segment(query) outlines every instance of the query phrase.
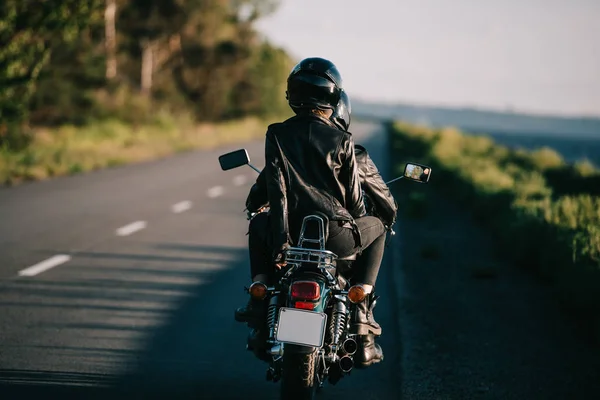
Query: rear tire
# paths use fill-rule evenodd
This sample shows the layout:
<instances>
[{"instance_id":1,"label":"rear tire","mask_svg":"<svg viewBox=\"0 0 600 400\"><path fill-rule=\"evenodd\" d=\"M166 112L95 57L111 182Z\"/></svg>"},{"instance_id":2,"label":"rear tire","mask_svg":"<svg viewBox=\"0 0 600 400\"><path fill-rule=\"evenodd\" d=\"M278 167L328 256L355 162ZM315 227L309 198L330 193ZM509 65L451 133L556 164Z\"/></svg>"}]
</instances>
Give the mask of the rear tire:
<instances>
[{"instance_id":1,"label":"rear tire","mask_svg":"<svg viewBox=\"0 0 600 400\"><path fill-rule=\"evenodd\" d=\"M281 385L281 400L314 400L319 384L316 375L316 369L318 364L317 359L317 350L309 354L285 352L283 359Z\"/></svg>"}]
</instances>

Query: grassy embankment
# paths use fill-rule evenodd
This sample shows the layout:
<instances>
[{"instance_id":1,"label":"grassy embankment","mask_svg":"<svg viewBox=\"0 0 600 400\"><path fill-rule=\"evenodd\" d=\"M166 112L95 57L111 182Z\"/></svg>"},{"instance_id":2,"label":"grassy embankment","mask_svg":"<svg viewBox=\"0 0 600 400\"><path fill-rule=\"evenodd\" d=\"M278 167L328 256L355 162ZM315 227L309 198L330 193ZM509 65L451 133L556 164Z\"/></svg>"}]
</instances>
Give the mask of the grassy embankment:
<instances>
[{"instance_id":1,"label":"grassy embankment","mask_svg":"<svg viewBox=\"0 0 600 400\"><path fill-rule=\"evenodd\" d=\"M404 163L409 160L433 166L431 182L442 196L452 199L470 210L481 224L489 228L494 238L500 256L531 272L543 282L550 284L579 326L595 340L600 341L600 172L588 163L566 164L558 153L548 148L530 152L515 150L496 144L490 137L466 135L454 129L430 129L397 122L389 124L397 175L401 174ZM416 211L422 193L415 192L407 206Z\"/></svg>"},{"instance_id":2,"label":"grassy embankment","mask_svg":"<svg viewBox=\"0 0 600 400\"><path fill-rule=\"evenodd\" d=\"M225 123L211 124L195 124L189 119L159 113L150 121L137 125L122 122L116 119L100 121L80 127L64 126L57 128L38 128L33 131L32 142L25 148L18 151L11 151L6 148L0 148L0 184L11 185L30 180L38 180L56 176L73 174L131 163L150 160L193 149L207 149L226 144L263 137L269 122L256 118L249 118Z\"/></svg>"}]
</instances>

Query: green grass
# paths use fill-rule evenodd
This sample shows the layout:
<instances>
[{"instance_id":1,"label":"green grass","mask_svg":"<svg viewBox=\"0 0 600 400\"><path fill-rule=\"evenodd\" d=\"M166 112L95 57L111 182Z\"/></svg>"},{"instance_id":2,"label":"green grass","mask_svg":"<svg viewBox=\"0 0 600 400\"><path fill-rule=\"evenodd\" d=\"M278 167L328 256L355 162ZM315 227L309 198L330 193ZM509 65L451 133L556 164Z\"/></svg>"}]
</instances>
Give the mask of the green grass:
<instances>
[{"instance_id":1,"label":"green grass","mask_svg":"<svg viewBox=\"0 0 600 400\"><path fill-rule=\"evenodd\" d=\"M392 144L396 162L396 175L400 174L406 160L426 163L434 167L430 183L443 195L452 198L466 208L470 209L479 222L490 229L493 234L500 254L552 285L580 324L600 339L600 172L586 161L568 165L557 152L548 148L527 152L522 150L516 151L497 144L490 137L466 135L453 128L432 129L396 122L389 125L392 135Z\"/></svg>"},{"instance_id":2,"label":"green grass","mask_svg":"<svg viewBox=\"0 0 600 400\"><path fill-rule=\"evenodd\" d=\"M250 118L221 124L195 124L183 118L176 119L166 114L158 114L153 122L135 126L116 120L105 120L82 127L66 126L55 129L41 128L34 130L32 143L25 149L18 151L10 151L6 148L0 148L0 184L13 185L24 181L37 180L63 175L70 175L93 170L155 159L177 153L197 149L208 149L225 144L245 141L264 136L269 121L263 121L256 118Z\"/></svg>"}]
</instances>

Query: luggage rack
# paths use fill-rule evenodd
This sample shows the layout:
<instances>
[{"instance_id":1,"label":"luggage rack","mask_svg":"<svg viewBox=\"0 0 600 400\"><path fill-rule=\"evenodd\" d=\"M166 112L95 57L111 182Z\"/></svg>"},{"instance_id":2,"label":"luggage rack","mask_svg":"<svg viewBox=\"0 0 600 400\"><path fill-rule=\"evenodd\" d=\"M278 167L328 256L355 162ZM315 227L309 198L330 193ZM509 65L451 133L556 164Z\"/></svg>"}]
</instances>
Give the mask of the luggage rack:
<instances>
[{"instance_id":1,"label":"luggage rack","mask_svg":"<svg viewBox=\"0 0 600 400\"><path fill-rule=\"evenodd\" d=\"M310 215L304 218L298 243L298 247L292 247L286 250L286 260L291 266L283 277L288 277L297 269L305 263L314 264L323 272L331 283L337 282L334 276L335 275L337 254L325 249L325 224L322 217L315 215ZM316 220L319 227L319 235L318 239L310 239L305 236L306 225L309 220ZM314 249L302 247L305 243L318 244L320 249Z\"/></svg>"},{"instance_id":2,"label":"luggage rack","mask_svg":"<svg viewBox=\"0 0 600 400\"><path fill-rule=\"evenodd\" d=\"M330 266L334 267L334 264L337 257L333 252L326 250L318 250L294 247L291 247L286 252L286 259L288 263L309 263L320 264L326 266Z\"/></svg>"}]
</instances>

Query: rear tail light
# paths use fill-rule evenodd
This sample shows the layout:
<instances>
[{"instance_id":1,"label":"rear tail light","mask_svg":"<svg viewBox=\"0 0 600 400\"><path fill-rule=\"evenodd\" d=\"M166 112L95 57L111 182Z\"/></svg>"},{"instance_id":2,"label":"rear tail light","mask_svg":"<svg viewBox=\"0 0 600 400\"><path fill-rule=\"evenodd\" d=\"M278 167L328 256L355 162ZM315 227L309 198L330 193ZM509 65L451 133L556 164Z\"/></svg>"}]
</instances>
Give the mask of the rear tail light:
<instances>
[{"instance_id":1,"label":"rear tail light","mask_svg":"<svg viewBox=\"0 0 600 400\"><path fill-rule=\"evenodd\" d=\"M317 303L302 301L297 301L296 303L295 301L294 307L298 309L313 310L314 310L317 304Z\"/></svg>"},{"instance_id":2,"label":"rear tail light","mask_svg":"<svg viewBox=\"0 0 600 400\"><path fill-rule=\"evenodd\" d=\"M291 296L293 299L313 301L319 299L320 295L320 287L317 282L311 281L297 281L292 284L291 289Z\"/></svg>"}]
</instances>

